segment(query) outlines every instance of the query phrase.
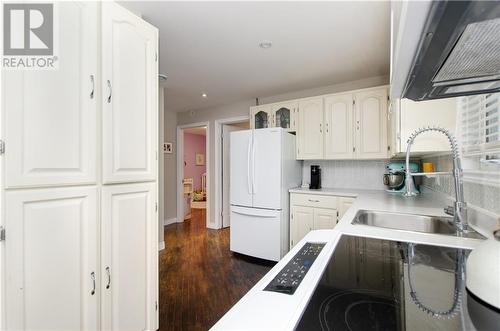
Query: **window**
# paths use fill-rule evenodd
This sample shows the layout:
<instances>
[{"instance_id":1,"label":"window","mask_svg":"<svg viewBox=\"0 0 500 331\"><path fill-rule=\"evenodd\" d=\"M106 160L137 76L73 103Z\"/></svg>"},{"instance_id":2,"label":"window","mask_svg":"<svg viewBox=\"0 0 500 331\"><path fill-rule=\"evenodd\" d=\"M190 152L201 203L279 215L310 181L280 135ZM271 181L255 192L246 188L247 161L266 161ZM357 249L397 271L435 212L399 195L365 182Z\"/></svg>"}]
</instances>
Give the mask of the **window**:
<instances>
[{"instance_id":1,"label":"window","mask_svg":"<svg viewBox=\"0 0 500 331\"><path fill-rule=\"evenodd\" d=\"M461 97L458 103L457 126L457 135L462 151L464 169L469 170L469 173L473 172L480 173L499 173L500 167L500 92L493 94L485 94Z\"/></svg>"},{"instance_id":2,"label":"window","mask_svg":"<svg viewBox=\"0 0 500 331\"><path fill-rule=\"evenodd\" d=\"M457 131L462 150L462 154L464 158L477 159L483 163L496 163L500 164L500 92L493 94L487 94L461 97L458 104L459 110L457 120Z\"/></svg>"}]
</instances>

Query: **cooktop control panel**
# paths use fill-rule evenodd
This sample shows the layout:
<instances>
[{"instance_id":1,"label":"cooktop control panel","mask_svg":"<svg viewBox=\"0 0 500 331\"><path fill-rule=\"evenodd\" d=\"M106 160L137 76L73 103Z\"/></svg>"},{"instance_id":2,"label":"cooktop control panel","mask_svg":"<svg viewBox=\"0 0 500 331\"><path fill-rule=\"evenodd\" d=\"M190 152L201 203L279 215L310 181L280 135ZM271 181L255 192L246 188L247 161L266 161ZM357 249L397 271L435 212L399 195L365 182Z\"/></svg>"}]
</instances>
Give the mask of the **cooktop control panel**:
<instances>
[{"instance_id":1,"label":"cooktop control panel","mask_svg":"<svg viewBox=\"0 0 500 331\"><path fill-rule=\"evenodd\" d=\"M307 242L299 251L278 274L264 289L266 291L272 291L286 294L293 295L315 260L325 245L327 243L313 243Z\"/></svg>"}]
</instances>

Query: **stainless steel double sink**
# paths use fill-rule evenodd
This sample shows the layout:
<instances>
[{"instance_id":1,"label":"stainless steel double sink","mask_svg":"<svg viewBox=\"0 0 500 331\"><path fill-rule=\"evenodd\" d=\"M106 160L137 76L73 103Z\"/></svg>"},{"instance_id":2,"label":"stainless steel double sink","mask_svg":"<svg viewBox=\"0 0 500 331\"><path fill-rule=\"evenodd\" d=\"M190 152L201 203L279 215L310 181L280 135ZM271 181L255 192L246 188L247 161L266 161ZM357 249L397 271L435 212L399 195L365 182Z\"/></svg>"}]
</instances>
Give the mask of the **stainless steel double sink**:
<instances>
[{"instance_id":1,"label":"stainless steel double sink","mask_svg":"<svg viewBox=\"0 0 500 331\"><path fill-rule=\"evenodd\" d=\"M486 238L472 229L470 229L461 233L458 230L451 217L440 217L415 214L388 212L384 212L365 210L359 210L351 224L356 224L407 231L456 236L467 238L484 239Z\"/></svg>"}]
</instances>

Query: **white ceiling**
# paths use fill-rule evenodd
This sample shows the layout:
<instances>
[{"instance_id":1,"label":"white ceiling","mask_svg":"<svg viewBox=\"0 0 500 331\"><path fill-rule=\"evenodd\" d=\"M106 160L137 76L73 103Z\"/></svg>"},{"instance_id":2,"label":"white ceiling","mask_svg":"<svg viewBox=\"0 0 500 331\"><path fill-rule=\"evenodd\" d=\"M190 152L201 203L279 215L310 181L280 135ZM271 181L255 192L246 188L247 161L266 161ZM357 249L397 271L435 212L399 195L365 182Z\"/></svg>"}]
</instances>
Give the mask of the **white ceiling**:
<instances>
[{"instance_id":1,"label":"white ceiling","mask_svg":"<svg viewBox=\"0 0 500 331\"><path fill-rule=\"evenodd\" d=\"M310 88L357 80L370 77L388 75L389 68L390 2L173 2L140 1L120 3L136 13L141 13L144 19L159 28L160 38L160 72L169 75L166 85L166 104L169 111L195 110L259 97L263 97ZM261 40L272 40L273 47L266 50L259 48ZM209 98L202 98L200 93L207 93Z\"/></svg>"}]
</instances>

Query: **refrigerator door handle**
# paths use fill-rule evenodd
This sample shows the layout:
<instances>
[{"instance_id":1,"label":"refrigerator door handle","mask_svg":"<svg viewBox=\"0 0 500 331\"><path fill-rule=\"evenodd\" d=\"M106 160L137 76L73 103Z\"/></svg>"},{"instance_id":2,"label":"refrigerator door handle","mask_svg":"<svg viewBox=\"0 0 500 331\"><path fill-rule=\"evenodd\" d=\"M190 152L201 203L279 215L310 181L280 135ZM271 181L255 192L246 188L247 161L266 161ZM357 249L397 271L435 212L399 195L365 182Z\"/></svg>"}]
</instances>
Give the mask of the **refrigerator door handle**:
<instances>
[{"instance_id":1,"label":"refrigerator door handle","mask_svg":"<svg viewBox=\"0 0 500 331\"><path fill-rule=\"evenodd\" d=\"M276 218L276 215L257 215L250 213L248 213L240 211L233 211L235 210L231 211L236 214L238 214L242 215L255 217L260 218Z\"/></svg>"},{"instance_id":2,"label":"refrigerator door handle","mask_svg":"<svg viewBox=\"0 0 500 331\"><path fill-rule=\"evenodd\" d=\"M248 165L247 168L247 177L248 193L251 194L252 194L252 184L250 179L250 175L251 157L251 153L252 139L251 137L248 143L247 158Z\"/></svg>"},{"instance_id":3,"label":"refrigerator door handle","mask_svg":"<svg viewBox=\"0 0 500 331\"><path fill-rule=\"evenodd\" d=\"M252 143L252 193L255 194L256 194L255 173L255 148L256 150L255 144L255 140L253 140Z\"/></svg>"}]
</instances>

